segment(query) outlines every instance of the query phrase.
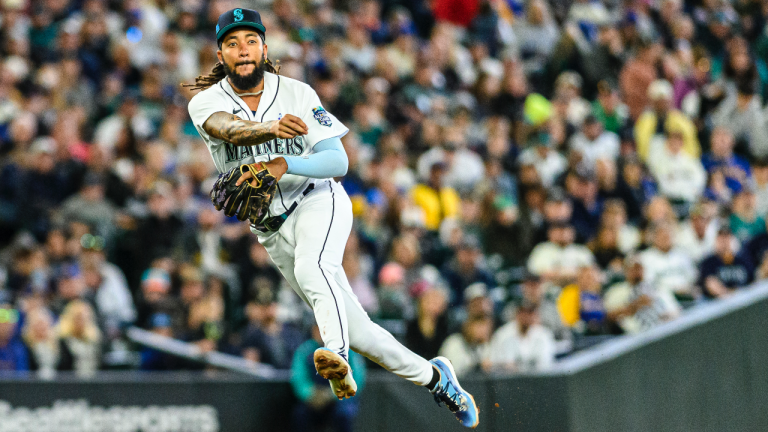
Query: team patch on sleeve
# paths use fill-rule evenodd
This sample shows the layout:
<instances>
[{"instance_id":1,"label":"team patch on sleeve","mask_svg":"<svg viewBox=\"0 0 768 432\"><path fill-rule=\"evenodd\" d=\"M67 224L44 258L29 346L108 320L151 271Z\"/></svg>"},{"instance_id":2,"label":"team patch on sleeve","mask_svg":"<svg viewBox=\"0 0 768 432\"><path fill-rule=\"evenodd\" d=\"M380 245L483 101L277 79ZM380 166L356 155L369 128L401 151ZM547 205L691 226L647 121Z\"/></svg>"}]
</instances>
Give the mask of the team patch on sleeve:
<instances>
[{"instance_id":1,"label":"team patch on sleeve","mask_svg":"<svg viewBox=\"0 0 768 432\"><path fill-rule=\"evenodd\" d=\"M326 110L323 107L319 106L312 109L313 115L320 125L329 127L333 124Z\"/></svg>"}]
</instances>

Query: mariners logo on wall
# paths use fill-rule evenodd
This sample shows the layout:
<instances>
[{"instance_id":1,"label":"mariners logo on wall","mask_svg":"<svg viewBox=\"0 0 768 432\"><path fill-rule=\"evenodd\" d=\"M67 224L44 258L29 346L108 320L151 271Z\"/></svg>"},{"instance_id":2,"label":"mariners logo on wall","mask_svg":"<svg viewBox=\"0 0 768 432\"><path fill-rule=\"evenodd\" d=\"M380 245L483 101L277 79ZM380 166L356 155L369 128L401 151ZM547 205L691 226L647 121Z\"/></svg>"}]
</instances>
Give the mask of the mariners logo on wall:
<instances>
[{"instance_id":1,"label":"mariners logo on wall","mask_svg":"<svg viewBox=\"0 0 768 432\"><path fill-rule=\"evenodd\" d=\"M313 108L312 110L314 118L318 121L318 123L324 126L330 127L333 124L327 112L323 107L319 106L320 107Z\"/></svg>"}]
</instances>

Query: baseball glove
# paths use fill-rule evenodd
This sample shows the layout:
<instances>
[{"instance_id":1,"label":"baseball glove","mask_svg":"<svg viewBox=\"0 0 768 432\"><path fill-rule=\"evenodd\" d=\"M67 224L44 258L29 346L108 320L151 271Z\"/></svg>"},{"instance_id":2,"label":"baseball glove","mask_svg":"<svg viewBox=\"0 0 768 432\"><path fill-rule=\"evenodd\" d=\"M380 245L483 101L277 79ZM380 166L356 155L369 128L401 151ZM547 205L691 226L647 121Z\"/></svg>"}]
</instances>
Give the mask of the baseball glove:
<instances>
[{"instance_id":1,"label":"baseball glove","mask_svg":"<svg viewBox=\"0 0 768 432\"><path fill-rule=\"evenodd\" d=\"M223 209L226 216L236 216L238 220L243 221L247 219L254 224L259 223L267 214L277 186L277 180L268 170L263 162L248 164L233 168L224 173L220 174L211 191L210 197L214 206L218 211ZM250 170L252 178L238 186L235 184L241 175Z\"/></svg>"}]
</instances>

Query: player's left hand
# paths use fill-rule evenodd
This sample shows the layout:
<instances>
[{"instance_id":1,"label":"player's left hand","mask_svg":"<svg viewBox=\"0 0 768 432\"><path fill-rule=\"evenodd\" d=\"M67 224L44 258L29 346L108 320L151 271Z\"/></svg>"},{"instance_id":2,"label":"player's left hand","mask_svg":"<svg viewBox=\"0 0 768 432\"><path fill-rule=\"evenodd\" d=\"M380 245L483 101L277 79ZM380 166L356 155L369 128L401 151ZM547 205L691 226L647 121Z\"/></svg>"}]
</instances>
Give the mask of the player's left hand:
<instances>
[{"instance_id":1,"label":"player's left hand","mask_svg":"<svg viewBox=\"0 0 768 432\"><path fill-rule=\"evenodd\" d=\"M284 158L279 157L271 161L263 163L268 171L275 177L278 182L286 172L288 167L286 162ZM238 180L235 185L238 186L245 181L250 181L253 177L250 171L246 171ZM255 188L257 185L252 183Z\"/></svg>"}]
</instances>

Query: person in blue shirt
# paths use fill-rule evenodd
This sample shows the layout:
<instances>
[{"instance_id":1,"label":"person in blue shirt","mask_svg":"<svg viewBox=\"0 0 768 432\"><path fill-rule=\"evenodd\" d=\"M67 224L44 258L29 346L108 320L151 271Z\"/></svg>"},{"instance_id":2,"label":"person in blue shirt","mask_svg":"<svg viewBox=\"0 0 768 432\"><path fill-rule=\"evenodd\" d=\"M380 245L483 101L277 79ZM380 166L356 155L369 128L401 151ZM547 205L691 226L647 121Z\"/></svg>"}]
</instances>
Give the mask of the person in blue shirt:
<instances>
[{"instance_id":1,"label":"person in blue shirt","mask_svg":"<svg viewBox=\"0 0 768 432\"><path fill-rule=\"evenodd\" d=\"M703 290L704 295L709 298L716 298L728 296L735 290L743 287L752 282L754 271L752 264L748 258L735 252L734 248L735 238L729 227L721 227L716 238L715 253L704 259L700 265L700 276L699 283Z\"/></svg>"},{"instance_id":2,"label":"person in blue shirt","mask_svg":"<svg viewBox=\"0 0 768 432\"><path fill-rule=\"evenodd\" d=\"M297 432L305 432L326 431L329 426L336 432L349 432L353 430L354 420L359 408L359 397L365 384L366 374L365 362L362 356L352 351L348 352L352 373L357 385L357 397L350 399L338 400L328 386L328 382L316 373L314 362L314 351L322 346L322 339L317 325L313 325L311 332L312 338L301 344L295 352L291 366L291 375L290 382L298 401L293 413L293 430Z\"/></svg>"},{"instance_id":3,"label":"person in blue shirt","mask_svg":"<svg viewBox=\"0 0 768 432\"><path fill-rule=\"evenodd\" d=\"M711 151L702 156L702 163L706 171L710 175L717 171L721 171L725 178L725 183L728 188L735 192L741 189L744 184L750 179L751 175L750 165L745 159L733 153L735 142L734 138L730 131L722 127L718 127L713 130L710 140L711 146Z\"/></svg>"},{"instance_id":4,"label":"person in blue shirt","mask_svg":"<svg viewBox=\"0 0 768 432\"><path fill-rule=\"evenodd\" d=\"M0 374L12 371L29 371L29 355L26 347L17 335L17 326L19 319L19 312L7 304L0 305Z\"/></svg>"}]
</instances>

